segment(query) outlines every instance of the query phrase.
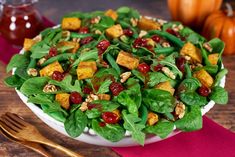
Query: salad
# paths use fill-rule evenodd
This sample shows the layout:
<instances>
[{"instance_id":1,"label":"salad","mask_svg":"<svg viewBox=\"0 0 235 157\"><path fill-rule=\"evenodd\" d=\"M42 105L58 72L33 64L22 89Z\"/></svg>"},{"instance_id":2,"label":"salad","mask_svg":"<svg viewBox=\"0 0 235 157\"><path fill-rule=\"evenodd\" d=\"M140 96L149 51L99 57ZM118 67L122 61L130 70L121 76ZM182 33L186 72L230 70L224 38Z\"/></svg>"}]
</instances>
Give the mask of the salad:
<instances>
[{"instance_id":1,"label":"salad","mask_svg":"<svg viewBox=\"0 0 235 157\"><path fill-rule=\"evenodd\" d=\"M228 94L226 90L219 86L221 79L227 74L227 70L223 68L221 56L224 48L224 43L218 38L208 41L194 31L178 22L169 22L159 19L141 16L138 11L127 7L121 7L115 11L110 9L106 11L99 11L87 13L75 12L66 15L62 18L61 25L54 28L49 28L43 31L33 39L25 39L23 53L14 55L7 66L7 72L15 68L13 75L5 79L6 85L16 88L28 98L28 102L36 104L46 113L55 119L64 123L65 130L72 137L78 137L87 126L108 141L115 142L122 140L126 132L130 132L133 140L144 146L145 136L152 133L164 139L176 128L183 131L194 131L202 128L202 119L201 108L206 105L212 100L218 104L226 104L228 100Z\"/></svg>"}]
</instances>

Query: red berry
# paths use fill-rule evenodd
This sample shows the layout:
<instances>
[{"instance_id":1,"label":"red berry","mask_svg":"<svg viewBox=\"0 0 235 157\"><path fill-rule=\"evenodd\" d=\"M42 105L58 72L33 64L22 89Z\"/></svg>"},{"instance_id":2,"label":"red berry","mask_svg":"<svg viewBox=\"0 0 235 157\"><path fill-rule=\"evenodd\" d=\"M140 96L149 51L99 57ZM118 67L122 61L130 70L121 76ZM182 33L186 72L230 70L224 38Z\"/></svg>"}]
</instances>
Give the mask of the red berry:
<instances>
[{"instance_id":1,"label":"red berry","mask_svg":"<svg viewBox=\"0 0 235 157\"><path fill-rule=\"evenodd\" d=\"M57 55L58 53L57 49L55 47L51 47L49 51L49 57L53 57Z\"/></svg>"},{"instance_id":2,"label":"red berry","mask_svg":"<svg viewBox=\"0 0 235 157\"><path fill-rule=\"evenodd\" d=\"M110 46L110 42L108 40L104 39L105 40L101 40L97 45L97 47L99 51L99 55L100 55L105 52L106 49Z\"/></svg>"},{"instance_id":3,"label":"red berry","mask_svg":"<svg viewBox=\"0 0 235 157\"><path fill-rule=\"evenodd\" d=\"M184 57L180 57L176 59L176 65L181 72L184 72L185 71L185 67L186 59Z\"/></svg>"},{"instance_id":4,"label":"red berry","mask_svg":"<svg viewBox=\"0 0 235 157\"><path fill-rule=\"evenodd\" d=\"M82 39L81 39L80 43L83 45L90 43L93 39L93 37L89 36L90 37L86 37Z\"/></svg>"},{"instance_id":5,"label":"red berry","mask_svg":"<svg viewBox=\"0 0 235 157\"><path fill-rule=\"evenodd\" d=\"M149 72L150 70L150 66L149 65L145 63L140 63L142 64L139 64L137 68L140 72L145 73Z\"/></svg>"},{"instance_id":6,"label":"red berry","mask_svg":"<svg viewBox=\"0 0 235 157\"><path fill-rule=\"evenodd\" d=\"M52 79L58 81L62 81L64 78L64 74L58 71L54 71L52 75Z\"/></svg>"},{"instance_id":7,"label":"red berry","mask_svg":"<svg viewBox=\"0 0 235 157\"><path fill-rule=\"evenodd\" d=\"M179 33L170 28L169 28L165 31L173 35L178 37L179 35Z\"/></svg>"},{"instance_id":8,"label":"red berry","mask_svg":"<svg viewBox=\"0 0 235 157\"><path fill-rule=\"evenodd\" d=\"M86 94L91 94L92 93L92 89L88 87L84 87L83 89L83 93Z\"/></svg>"},{"instance_id":9,"label":"red berry","mask_svg":"<svg viewBox=\"0 0 235 157\"><path fill-rule=\"evenodd\" d=\"M102 118L106 123L110 124L114 124L118 122L119 120L119 119L118 115L112 112L103 112L102 114Z\"/></svg>"},{"instance_id":10,"label":"red berry","mask_svg":"<svg viewBox=\"0 0 235 157\"><path fill-rule=\"evenodd\" d=\"M205 86L201 86L198 90L199 95L206 97L210 94L211 90L207 87Z\"/></svg>"},{"instance_id":11,"label":"red berry","mask_svg":"<svg viewBox=\"0 0 235 157\"><path fill-rule=\"evenodd\" d=\"M99 122L99 126L101 127L105 127L106 125L106 123L104 122Z\"/></svg>"},{"instance_id":12,"label":"red berry","mask_svg":"<svg viewBox=\"0 0 235 157\"><path fill-rule=\"evenodd\" d=\"M159 64L155 66L154 67L154 71L158 71L162 70L163 66L164 65Z\"/></svg>"},{"instance_id":13,"label":"red berry","mask_svg":"<svg viewBox=\"0 0 235 157\"><path fill-rule=\"evenodd\" d=\"M158 35L154 35L150 38L157 43L159 43L161 39Z\"/></svg>"},{"instance_id":14,"label":"red berry","mask_svg":"<svg viewBox=\"0 0 235 157\"><path fill-rule=\"evenodd\" d=\"M124 90L124 88L121 83L115 82L114 82L109 86L111 87L109 87L113 95L115 96L119 95L120 92Z\"/></svg>"},{"instance_id":15,"label":"red berry","mask_svg":"<svg viewBox=\"0 0 235 157\"><path fill-rule=\"evenodd\" d=\"M96 104L92 104L90 103L87 105L88 109L89 110L93 110L91 109L96 108Z\"/></svg>"},{"instance_id":16,"label":"red berry","mask_svg":"<svg viewBox=\"0 0 235 157\"><path fill-rule=\"evenodd\" d=\"M89 32L89 28L87 27L82 27L79 29L79 33L84 34L90 33Z\"/></svg>"},{"instance_id":17,"label":"red berry","mask_svg":"<svg viewBox=\"0 0 235 157\"><path fill-rule=\"evenodd\" d=\"M74 104L78 104L82 103L82 95L81 97L80 93L76 92L72 92L70 95L70 101Z\"/></svg>"},{"instance_id":18,"label":"red berry","mask_svg":"<svg viewBox=\"0 0 235 157\"><path fill-rule=\"evenodd\" d=\"M133 44L134 49L135 48L146 47L147 45L147 40L143 38L139 38L135 39L135 40Z\"/></svg>"},{"instance_id":19,"label":"red berry","mask_svg":"<svg viewBox=\"0 0 235 157\"><path fill-rule=\"evenodd\" d=\"M132 30L128 28L129 29L124 29L123 31L124 35L129 36L130 37L134 35L132 34L134 34Z\"/></svg>"}]
</instances>

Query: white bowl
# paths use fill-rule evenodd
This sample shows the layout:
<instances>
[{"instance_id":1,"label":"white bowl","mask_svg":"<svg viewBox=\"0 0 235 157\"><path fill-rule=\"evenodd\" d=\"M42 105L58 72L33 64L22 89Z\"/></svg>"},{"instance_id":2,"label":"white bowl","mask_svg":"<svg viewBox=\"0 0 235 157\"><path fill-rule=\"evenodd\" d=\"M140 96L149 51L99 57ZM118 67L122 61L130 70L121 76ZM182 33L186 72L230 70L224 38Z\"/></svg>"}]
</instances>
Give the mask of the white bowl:
<instances>
[{"instance_id":1,"label":"white bowl","mask_svg":"<svg viewBox=\"0 0 235 157\"><path fill-rule=\"evenodd\" d=\"M138 143L133 140L128 132L126 132L126 136L121 141L117 142L111 142L106 140L98 135L96 135L92 129L88 130L89 129L85 129L85 131L78 137L74 139L77 140L87 143L97 145L112 147L125 147L139 145ZM28 102L28 98L24 95L18 90L16 90L17 93L21 100L32 110L34 114L42 120L42 121L55 130L69 137L70 137L66 132L63 123L56 120L51 117L42 111L42 109L36 105ZM145 140L145 144L148 144L164 140L157 136L156 136L151 135L147 136ZM215 103L214 101L211 101L201 109L202 115L206 113L213 107ZM168 138L177 134L181 132L175 128L174 127L174 131L166 138ZM225 86L225 77L223 77L220 83L220 86L223 87ZM22 54L25 52L21 49L20 54ZM54 27L55 28L59 26ZM14 69L13 72L14 74Z\"/></svg>"}]
</instances>

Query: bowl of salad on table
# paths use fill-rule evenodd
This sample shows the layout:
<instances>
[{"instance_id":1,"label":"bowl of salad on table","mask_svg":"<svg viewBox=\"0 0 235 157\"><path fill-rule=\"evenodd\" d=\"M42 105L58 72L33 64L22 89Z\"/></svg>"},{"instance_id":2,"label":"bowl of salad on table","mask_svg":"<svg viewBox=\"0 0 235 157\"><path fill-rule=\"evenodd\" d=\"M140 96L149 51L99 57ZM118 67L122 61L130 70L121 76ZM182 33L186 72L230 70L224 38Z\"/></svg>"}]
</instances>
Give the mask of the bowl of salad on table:
<instances>
[{"instance_id":1,"label":"bowl of salad on table","mask_svg":"<svg viewBox=\"0 0 235 157\"><path fill-rule=\"evenodd\" d=\"M61 25L46 29L33 39L25 39L24 46L20 53L13 56L7 67L7 72L13 70L12 75L4 80L7 85L14 88L22 100L41 120L54 129L77 140L92 144L108 146L125 146L142 145L159 141L172 136L182 131L194 131L202 128L202 116L216 104L226 104L228 100L228 93L224 88L227 71L223 66L221 58L225 44L218 38L208 41L194 31L178 22L169 22L156 18L141 16L137 10L126 7L121 7L116 10L98 11L88 13L74 12L66 15L62 18Z\"/></svg>"}]
</instances>

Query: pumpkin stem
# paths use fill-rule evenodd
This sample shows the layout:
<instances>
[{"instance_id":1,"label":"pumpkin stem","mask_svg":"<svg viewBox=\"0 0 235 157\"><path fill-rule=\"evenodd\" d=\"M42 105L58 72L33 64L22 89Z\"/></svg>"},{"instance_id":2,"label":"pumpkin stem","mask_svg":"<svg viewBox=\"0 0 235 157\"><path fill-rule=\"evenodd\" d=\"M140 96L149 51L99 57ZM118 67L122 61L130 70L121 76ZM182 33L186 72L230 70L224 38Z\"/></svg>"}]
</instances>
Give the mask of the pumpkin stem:
<instances>
[{"instance_id":1,"label":"pumpkin stem","mask_svg":"<svg viewBox=\"0 0 235 157\"><path fill-rule=\"evenodd\" d=\"M233 15L233 10L231 4L227 3L225 3L227 10L227 15L228 17L232 17Z\"/></svg>"}]
</instances>

